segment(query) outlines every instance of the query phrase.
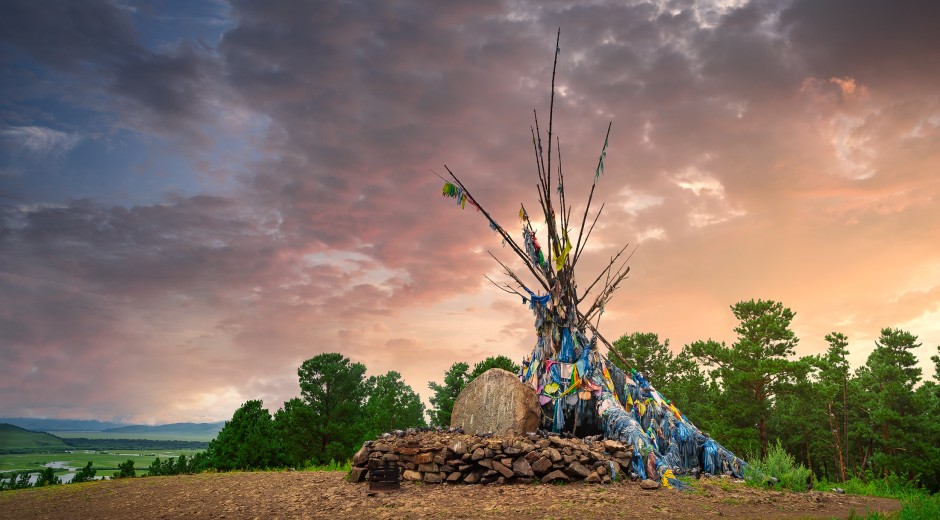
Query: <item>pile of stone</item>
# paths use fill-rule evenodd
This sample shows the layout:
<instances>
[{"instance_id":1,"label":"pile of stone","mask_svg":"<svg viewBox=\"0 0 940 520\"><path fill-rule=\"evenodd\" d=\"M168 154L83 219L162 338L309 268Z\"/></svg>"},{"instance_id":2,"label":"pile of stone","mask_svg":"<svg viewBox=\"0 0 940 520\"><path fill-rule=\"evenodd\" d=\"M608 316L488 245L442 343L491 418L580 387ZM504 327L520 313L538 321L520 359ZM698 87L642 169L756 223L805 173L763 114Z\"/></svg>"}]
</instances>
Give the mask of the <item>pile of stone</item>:
<instances>
[{"instance_id":1,"label":"pile of stone","mask_svg":"<svg viewBox=\"0 0 940 520\"><path fill-rule=\"evenodd\" d=\"M367 479L370 460L375 468L385 461L398 465L403 480L442 483L485 484L490 483L530 483L537 479L543 483L562 481L569 482L606 483L622 478L631 461L632 448L612 440L567 438L541 433L530 433L522 435L507 434L499 436L440 431L409 432L402 435L391 435L372 441L367 441L354 457L349 482L359 482Z\"/></svg>"}]
</instances>

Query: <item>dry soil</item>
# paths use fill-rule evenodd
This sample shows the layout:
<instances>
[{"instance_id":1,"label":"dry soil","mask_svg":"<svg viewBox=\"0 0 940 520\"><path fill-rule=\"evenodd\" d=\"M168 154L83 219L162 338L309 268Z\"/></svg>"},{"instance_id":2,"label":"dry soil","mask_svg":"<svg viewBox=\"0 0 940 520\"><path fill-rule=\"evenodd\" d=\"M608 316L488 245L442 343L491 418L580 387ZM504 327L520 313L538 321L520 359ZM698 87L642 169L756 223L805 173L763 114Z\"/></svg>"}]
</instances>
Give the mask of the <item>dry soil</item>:
<instances>
[{"instance_id":1,"label":"dry soil","mask_svg":"<svg viewBox=\"0 0 940 520\"><path fill-rule=\"evenodd\" d=\"M817 492L795 493L755 489L720 479L698 481L695 491L686 492L664 489L644 492L637 483L617 483L609 485L568 484L462 485L427 484L404 482L398 492L370 493L368 483L352 484L345 482L343 472L293 472L289 471L210 474L125 479L0 492L0 518L22 519L45 518L260 518L366 518L389 519L428 518L456 519L463 518L550 519L679 518L847 518L853 513L864 516L869 510L887 512L901 508L897 500Z\"/></svg>"}]
</instances>

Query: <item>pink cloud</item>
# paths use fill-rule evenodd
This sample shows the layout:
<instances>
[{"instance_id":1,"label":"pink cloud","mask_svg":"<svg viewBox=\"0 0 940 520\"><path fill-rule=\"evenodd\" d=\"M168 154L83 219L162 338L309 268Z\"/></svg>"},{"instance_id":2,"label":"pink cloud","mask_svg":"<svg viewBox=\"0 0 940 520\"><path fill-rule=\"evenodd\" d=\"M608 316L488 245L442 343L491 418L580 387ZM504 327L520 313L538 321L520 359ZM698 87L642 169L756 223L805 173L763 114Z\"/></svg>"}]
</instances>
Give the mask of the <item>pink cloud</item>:
<instances>
[{"instance_id":1,"label":"pink cloud","mask_svg":"<svg viewBox=\"0 0 940 520\"><path fill-rule=\"evenodd\" d=\"M207 90L193 100L200 124L218 124L205 114L228 111L265 124L224 127L227 134L245 128L242 170L214 194L166 197L158 203L125 207L102 200L0 205L0 353L0 411L7 415L46 415L159 421L226 419L243 400L262 397L271 409L299 393L295 371L305 358L334 350L366 364L371 375L396 369L422 397L454 361L474 362L498 353L521 359L534 344L527 307L487 284L482 275L500 273L485 251L513 260L479 213L440 196L441 181L427 170L451 167L504 226L515 229L519 204L536 207L530 128L533 106L545 130L554 27L563 26L554 127L560 137L566 182L575 215L581 212L609 119L614 121L606 166L594 204L608 203L577 274L585 284L624 243L640 243L628 278L603 317L600 330L611 340L634 331L656 331L676 348L698 339L733 340L731 304L749 298L776 298L796 311L802 354L824 349L823 335L840 327L859 339L936 311L939 266L930 223L938 221L938 125L933 74L912 72L932 51L899 55L890 79L871 75L885 55L837 60L858 37L856 26L839 31L809 16L820 9L801 1L777 8L753 2L731 10L662 12L651 5L548 5L536 11L493 2L446 8L399 3L366 13L356 3L304 13L235 2L232 26L212 52L184 71ZM940 342L938 331L915 331L927 346Z\"/></svg>"}]
</instances>

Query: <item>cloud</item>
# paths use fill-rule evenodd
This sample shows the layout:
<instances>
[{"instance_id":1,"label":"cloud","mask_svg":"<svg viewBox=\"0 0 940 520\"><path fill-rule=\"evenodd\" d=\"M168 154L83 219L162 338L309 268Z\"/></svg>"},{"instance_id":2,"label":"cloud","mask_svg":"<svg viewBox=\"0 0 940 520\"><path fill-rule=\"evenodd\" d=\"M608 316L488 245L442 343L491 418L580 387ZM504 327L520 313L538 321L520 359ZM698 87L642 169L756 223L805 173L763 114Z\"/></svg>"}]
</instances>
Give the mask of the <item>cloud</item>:
<instances>
[{"instance_id":1,"label":"cloud","mask_svg":"<svg viewBox=\"0 0 940 520\"><path fill-rule=\"evenodd\" d=\"M935 65L940 57L940 50L936 45L936 32L932 22L940 12L940 6L928 0L914 0L898 5L872 0L835 0L824 2L808 0L795 0L780 13L779 25L795 55L807 66L812 75L820 77L852 77L874 87L898 88L902 91L929 89L935 89L940 79L940 73Z\"/></svg>"},{"instance_id":2,"label":"cloud","mask_svg":"<svg viewBox=\"0 0 940 520\"><path fill-rule=\"evenodd\" d=\"M55 103L91 108L96 115L83 123L133 129L143 140L177 140L153 153L164 171L197 157L199 170L213 173L198 193L170 189L146 203L120 203L105 196L80 200L18 200L0 207L0 381L5 381L0 408L18 413L136 417L146 420L225 419L242 400L261 397L271 408L297 394L295 368L318 352L338 351L378 373L396 369L421 394L454 362L504 353L518 359L534 346L528 308L486 284L483 274L499 276L487 250L524 275L524 269L476 210L438 195L446 163L503 226L514 230L520 202L537 208L531 132L533 107L545 142L555 28L562 26L553 129L560 143L571 215L581 216L609 122L613 121L606 161L586 224L607 203L578 268L578 278L587 285L626 241L642 242L630 262L633 269L605 313L601 329L610 340L636 330L657 332L677 347L700 338L733 339L730 305L745 298L777 298L798 312L797 328L807 352L824 348L821 337L841 323L857 338L893 323L913 323L930 310L938 280L930 225L938 219L939 108L933 71L915 72L933 56L920 24L907 34L891 22L876 30L889 50L854 54L872 20L890 17L881 5L865 2L848 22L841 2L596 2L591 4L482 2L426 5L422 2L279 4L236 1L208 44L160 25L160 5L128 10L107 2L51 3L45 11L30 2L6 2L0 10L0 40L25 63L64 79L74 93L52 90ZM3 138L24 144L24 128L44 129L36 147L67 151L69 133L51 122L75 115L18 98ZM121 164L134 183L164 187L158 173ZM174 388L174 399L155 389Z\"/></svg>"},{"instance_id":3,"label":"cloud","mask_svg":"<svg viewBox=\"0 0 940 520\"><path fill-rule=\"evenodd\" d=\"M64 84L62 97L80 105L82 109L116 113L124 124L139 131L170 135L175 132L185 132L190 139L199 138L205 145L206 139L197 126L209 117L211 100L208 94L213 73L209 53L202 47L186 42L157 50L147 48L135 20L135 12L105 0L82 2L57 1L41 3L14 0L0 5L0 42L16 49L17 53L31 57L61 75L55 80ZM215 96L225 94L215 87Z\"/></svg>"},{"instance_id":4,"label":"cloud","mask_svg":"<svg viewBox=\"0 0 940 520\"><path fill-rule=\"evenodd\" d=\"M59 131L49 128L34 126L11 126L1 130L0 135L12 142L20 149L39 156L59 156L68 152L81 141L81 136Z\"/></svg>"}]
</instances>

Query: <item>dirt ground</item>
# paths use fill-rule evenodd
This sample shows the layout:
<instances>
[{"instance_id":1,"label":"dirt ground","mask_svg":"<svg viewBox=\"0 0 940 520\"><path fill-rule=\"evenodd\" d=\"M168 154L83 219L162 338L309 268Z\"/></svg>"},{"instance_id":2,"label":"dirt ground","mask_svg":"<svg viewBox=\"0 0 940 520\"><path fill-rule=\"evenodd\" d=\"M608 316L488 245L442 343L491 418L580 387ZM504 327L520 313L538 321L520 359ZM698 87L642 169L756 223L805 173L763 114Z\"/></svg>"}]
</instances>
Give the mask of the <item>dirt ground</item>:
<instances>
[{"instance_id":1,"label":"dirt ground","mask_svg":"<svg viewBox=\"0 0 940 520\"><path fill-rule=\"evenodd\" d=\"M643 491L637 483L544 485L540 484L496 485L446 485L405 482L398 492L369 494L369 483L351 484L344 481L344 472L256 472L138 478L0 492L0 518L21 519L46 518L287 518L367 518L390 519L427 518L593 519L624 518L846 518L853 513L864 516L869 510L887 512L901 508L897 500L816 492L798 494L758 490L718 479L700 482L691 493L664 489Z\"/></svg>"}]
</instances>

